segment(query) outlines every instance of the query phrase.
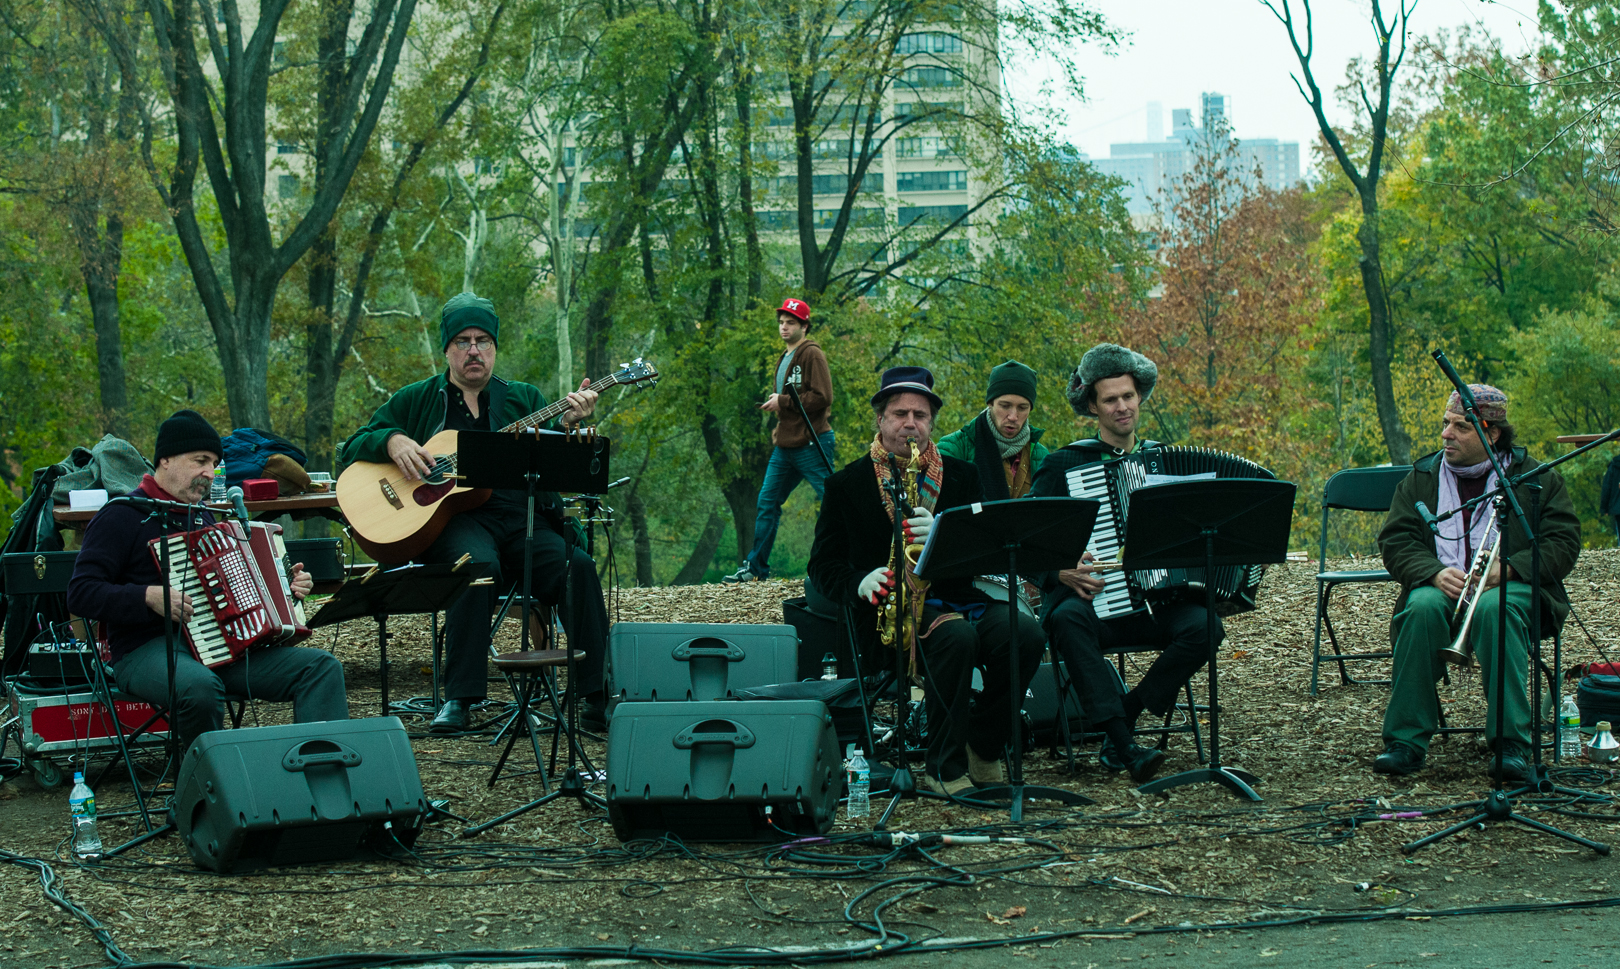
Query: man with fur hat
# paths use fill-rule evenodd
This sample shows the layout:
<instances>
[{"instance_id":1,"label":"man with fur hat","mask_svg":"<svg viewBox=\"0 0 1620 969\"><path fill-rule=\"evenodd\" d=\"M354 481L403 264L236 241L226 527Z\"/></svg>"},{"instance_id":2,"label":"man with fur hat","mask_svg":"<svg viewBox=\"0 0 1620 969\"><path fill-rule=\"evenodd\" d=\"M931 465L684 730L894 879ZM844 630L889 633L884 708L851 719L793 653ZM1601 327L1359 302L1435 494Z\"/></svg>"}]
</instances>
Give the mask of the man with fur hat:
<instances>
[{"instance_id":1,"label":"man with fur hat","mask_svg":"<svg viewBox=\"0 0 1620 969\"><path fill-rule=\"evenodd\" d=\"M296 723L348 719L343 667L327 650L297 646L273 646L255 650L239 661L210 670L195 658L178 625L207 605L172 587L165 607L164 580L148 543L161 536L215 525L214 516L202 506L223 453L220 436L200 414L182 409L160 424L155 449L155 466L130 496L196 506L188 511L156 510L119 503L106 505L89 523L69 586L67 602L70 613L99 621L106 633L115 682L119 690L167 708L171 696L167 620L174 621L174 707L167 716L184 749L199 733L222 728L226 694L293 703ZM308 595L314 583L300 562L292 567L291 588L298 599Z\"/></svg>"},{"instance_id":2,"label":"man with fur hat","mask_svg":"<svg viewBox=\"0 0 1620 969\"><path fill-rule=\"evenodd\" d=\"M938 446L941 453L974 464L978 471L985 501L1023 498L1028 492L1035 473L1049 451L1040 441L1044 431L1028 424L1036 398L1036 373L1018 361L1006 361L991 371L984 410L965 426L941 439Z\"/></svg>"},{"instance_id":3,"label":"man with fur hat","mask_svg":"<svg viewBox=\"0 0 1620 969\"><path fill-rule=\"evenodd\" d=\"M811 327L810 308L803 300L788 297L776 313L778 332L785 345L775 369L774 390L759 407L777 415L777 424L772 430L773 450L758 494L754 546L742 568L722 579L728 584L769 578L769 563L780 521L781 508L801 481L808 481L820 501L824 494L824 481L832 471L829 463L835 453L835 436L829 422L833 391L828 361L819 344L807 337ZM789 386L796 389L803 413L788 392Z\"/></svg>"},{"instance_id":4,"label":"man with fur hat","mask_svg":"<svg viewBox=\"0 0 1620 969\"><path fill-rule=\"evenodd\" d=\"M1421 768L1440 717L1435 683L1447 668L1438 653L1453 642L1452 619L1476 550L1504 540L1494 568L1486 575L1469 632L1488 705L1486 738L1496 738L1499 719L1503 727L1503 781L1521 784L1529 779L1530 712L1526 690L1531 608L1540 609L1542 635L1550 636L1560 629L1570 609L1563 581L1576 564L1581 545L1580 525L1565 484L1555 470L1541 474L1539 503L1533 500L1530 481L1514 491L1527 515L1539 506L1539 517L1531 525L1541 544L1540 603L1533 603L1529 584L1532 552L1519 524L1510 520L1501 536L1489 500L1446 520L1433 532L1418 509L1420 504L1443 516L1499 486L1484 444L1465 415L1459 395L1453 391L1441 427L1442 450L1419 458L1394 494L1379 541L1385 567L1402 588L1391 619L1392 685L1382 731L1385 749L1374 761L1375 772L1404 776ZM1533 470L1540 464L1515 445L1504 393L1489 385L1469 385L1488 440L1508 474L1514 477ZM1507 582L1506 656L1499 666L1500 584ZM1505 709L1496 709L1497 677L1505 675Z\"/></svg>"},{"instance_id":5,"label":"man with fur hat","mask_svg":"<svg viewBox=\"0 0 1620 969\"><path fill-rule=\"evenodd\" d=\"M497 430L543 409L548 403L538 387L494 376L500 326L492 301L463 292L449 299L441 311L441 346L448 370L400 389L339 450L341 463L392 461L409 481L430 474L436 459L421 444L442 430ZM491 620L497 598L522 571L527 505L526 492L496 490L485 504L454 516L423 556L424 562L452 562L469 553L495 582L470 587L446 613L445 701L429 729L450 734L467 729L470 708L486 697ZM604 729L603 665L608 624L598 576L592 559L576 544L566 566L559 496L549 491L536 497L548 527L535 529L532 592L543 604L562 602L567 577L571 572L574 605L561 616L570 648L585 650L587 658L576 667L583 704L582 723L590 729ZM593 414L597 395L586 378L567 398L568 407L552 426L579 423Z\"/></svg>"},{"instance_id":6,"label":"man with fur hat","mask_svg":"<svg viewBox=\"0 0 1620 969\"><path fill-rule=\"evenodd\" d=\"M900 578L890 568L895 517L900 516L906 542L925 542L936 513L981 500L978 476L972 464L942 455L930 439L941 400L933 391L933 374L918 366L887 369L872 400L877 432L868 452L829 478L808 566L807 595L845 612L860 636L863 655L869 669L880 669L893 661L875 634L879 603L892 595ZM1006 608L988 608L988 599L967 580L949 580L929 586L919 620L911 667L922 679L926 696L928 748L922 788L950 796L980 785L1005 784L1004 748L1019 739L1010 736L1009 628ZM1018 632L1021 697L1037 669L1044 642L1038 622L1020 614ZM909 440L920 447L917 508L898 507L886 487L910 462ZM974 668L982 670L983 689L976 703L971 696Z\"/></svg>"},{"instance_id":7,"label":"man with fur hat","mask_svg":"<svg viewBox=\"0 0 1620 969\"><path fill-rule=\"evenodd\" d=\"M1154 609L1101 621L1091 601L1104 585L1087 552L1073 568L1046 577L1043 604L1045 627L1079 692L1082 707L1092 726L1105 734L1098 762L1111 771L1125 771L1140 784L1154 777L1165 757L1163 751L1134 744L1135 723L1145 709L1161 716L1171 708L1182 685L1206 663L1209 652L1204 605L1185 601L1155 605ZM1069 471L1160 447L1158 442L1138 438L1141 405L1151 396L1158 376L1156 365L1144 355L1114 344L1101 344L1086 352L1070 381L1068 399L1076 414L1097 421L1097 435L1052 452L1038 471L1031 494L1040 497L1070 496ZM1161 647L1161 651L1141 681L1128 692L1105 650L1122 645ZM1216 635L1224 636L1217 618Z\"/></svg>"}]
</instances>

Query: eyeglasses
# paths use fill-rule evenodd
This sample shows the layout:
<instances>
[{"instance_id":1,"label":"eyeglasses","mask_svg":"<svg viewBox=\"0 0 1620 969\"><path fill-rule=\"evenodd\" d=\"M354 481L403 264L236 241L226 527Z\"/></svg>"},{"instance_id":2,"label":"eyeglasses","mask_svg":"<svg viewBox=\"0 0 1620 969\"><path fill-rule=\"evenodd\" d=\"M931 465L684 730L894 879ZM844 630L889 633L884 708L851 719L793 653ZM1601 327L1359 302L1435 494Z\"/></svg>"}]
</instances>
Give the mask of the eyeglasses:
<instances>
[{"instance_id":1,"label":"eyeglasses","mask_svg":"<svg viewBox=\"0 0 1620 969\"><path fill-rule=\"evenodd\" d=\"M452 344L458 351L465 352L474 347L480 351L487 351L494 346L494 341L488 337L475 339L465 338L457 338L452 340Z\"/></svg>"}]
</instances>

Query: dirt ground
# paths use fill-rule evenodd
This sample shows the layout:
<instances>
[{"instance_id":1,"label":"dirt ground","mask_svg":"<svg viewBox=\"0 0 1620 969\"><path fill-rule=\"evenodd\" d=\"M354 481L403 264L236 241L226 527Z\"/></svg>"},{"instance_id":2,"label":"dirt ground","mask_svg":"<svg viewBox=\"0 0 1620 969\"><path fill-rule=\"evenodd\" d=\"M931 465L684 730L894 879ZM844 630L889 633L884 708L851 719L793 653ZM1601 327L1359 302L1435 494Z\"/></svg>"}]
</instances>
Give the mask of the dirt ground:
<instances>
[{"instance_id":1,"label":"dirt ground","mask_svg":"<svg viewBox=\"0 0 1620 969\"><path fill-rule=\"evenodd\" d=\"M864 828L841 819L829 843L789 847L617 842L603 814L560 801L473 839L462 839L460 821L434 822L401 858L223 876L197 870L176 838L163 839L101 864L78 864L67 851L67 788L42 789L30 774L0 782L0 849L50 861L68 898L104 925L112 941L135 961L246 965L346 952L424 954L573 947L576 955L625 956L629 946L674 953L739 946L850 948L853 956L906 939L1023 939L1011 953L1040 959L1045 948L1083 945L1094 958L1106 940L1165 929L1168 951L1210 938L1211 927L1255 925L1394 912L1405 923L1457 909L1556 903L1605 904L1620 895L1611 859L1517 825L1492 823L1406 857L1398 846L1464 816L1452 807L1486 790L1487 756L1475 736L1452 736L1434 745L1426 769L1407 779L1372 774L1387 686L1343 684L1326 668L1319 696L1309 696L1315 562L1274 567L1264 582L1259 610L1229 619L1221 663L1223 759L1261 777L1264 802L1250 805L1207 783L1149 797L1095 765L1093 748L1083 748L1076 769L1042 747L1026 758L1027 781L1082 792L1098 803L1080 809L1033 801L1019 826L1005 812L925 801L903 803L893 828L919 832L971 831L1027 839L1026 843L891 849L850 837ZM0 965L86 967L107 961L87 927L47 902L32 869L0 864ZM466 819L487 820L537 795L533 776L485 784L497 753L487 734L448 739L423 734L412 741L426 792ZM624 591L614 610L617 621L780 622L780 601L799 593L795 582ZM1588 633L1571 621L1564 635L1564 666L1597 658L1596 644L1620 657L1620 551L1587 552L1567 585ZM1614 770L1579 767L1554 771L1555 781L1591 793L1520 800L1521 812L1593 839L1620 840ZM344 660L355 716L376 714L379 682L374 625L354 621L316 639ZM1334 610L1343 640L1367 649L1385 644L1392 593L1383 587L1339 592ZM428 693L428 624L394 621L393 696ZM1462 674L1440 689L1452 725L1483 723L1478 675ZM113 778L96 792L104 816L132 804L128 779ZM1178 734L1170 742L1166 773L1196 766L1192 739ZM103 839L114 844L136 833L130 819L104 819ZM244 724L282 722L286 708L260 703ZM1047 933L1087 932L1085 939L1052 940ZM426 720L407 716L407 727L420 734ZM874 906L889 936L874 931Z\"/></svg>"}]
</instances>

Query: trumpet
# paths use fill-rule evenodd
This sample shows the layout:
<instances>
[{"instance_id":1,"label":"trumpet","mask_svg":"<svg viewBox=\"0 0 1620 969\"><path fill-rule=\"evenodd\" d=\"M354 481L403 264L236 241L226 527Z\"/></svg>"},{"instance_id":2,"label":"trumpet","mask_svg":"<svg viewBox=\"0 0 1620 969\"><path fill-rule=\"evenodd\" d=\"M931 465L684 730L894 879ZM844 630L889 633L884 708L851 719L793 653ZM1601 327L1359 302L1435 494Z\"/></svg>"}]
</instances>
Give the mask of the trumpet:
<instances>
[{"instance_id":1,"label":"trumpet","mask_svg":"<svg viewBox=\"0 0 1620 969\"><path fill-rule=\"evenodd\" d=\"M1483 596L1485 579L1496 564L1501 543L1499 532L1493 532L1491 536L1494 540L1482 545L1476 552L1452 617L1453 624L1467 602L1467 609L1460 628L1450 647L1440 650L1439 655L1446 662L1459 667L1470 667L1474 661L1474 649L1470 637L1471 623L1480 600Z\"/></svg>"}]
</instances>

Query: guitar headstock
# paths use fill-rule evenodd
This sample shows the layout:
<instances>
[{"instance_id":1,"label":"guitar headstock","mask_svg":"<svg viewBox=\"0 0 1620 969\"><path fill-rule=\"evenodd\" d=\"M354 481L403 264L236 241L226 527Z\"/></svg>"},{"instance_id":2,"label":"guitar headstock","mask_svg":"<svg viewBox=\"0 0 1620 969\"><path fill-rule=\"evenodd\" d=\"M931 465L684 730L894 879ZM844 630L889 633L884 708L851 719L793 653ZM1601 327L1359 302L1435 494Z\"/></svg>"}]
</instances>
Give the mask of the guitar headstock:
<instances>
[{"instance_id":1,"label":"guitar headstock","mask_svg":"<svg viewBox=\"0 0 1620 969\"><path fill-rule=\"evenodd\" d=\"M633 362L621 364L620 369L609 377L612 383L620 385L631 385L644 383L655 384L659 377L656 367L652 364L638 357Z\"/></svg>"}]
</instances>

